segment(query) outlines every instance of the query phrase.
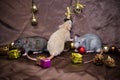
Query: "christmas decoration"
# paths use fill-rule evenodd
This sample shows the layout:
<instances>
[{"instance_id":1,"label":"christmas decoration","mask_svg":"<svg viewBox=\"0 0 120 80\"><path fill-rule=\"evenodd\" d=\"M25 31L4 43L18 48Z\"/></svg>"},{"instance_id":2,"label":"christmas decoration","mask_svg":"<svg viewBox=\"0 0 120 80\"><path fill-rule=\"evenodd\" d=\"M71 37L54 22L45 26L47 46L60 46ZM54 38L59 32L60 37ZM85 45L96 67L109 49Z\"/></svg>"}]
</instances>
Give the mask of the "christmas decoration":
<instances>
[{"instance_id":1,"label":"christmas decoration","mask_svg":"<svg viewBox=\"0 0 120 80\"><path fill-rule=\"evenodd\" d=\"M115 61L114 59L109 56L108 57L104 62L104 64L108 67L115 67L116 66Z\"/></svg>"},{"instance_id":2,"label":"christmas decoration","mask_svg":"<svg viewBox=\"0 0 120 80\"><path fill-rule=\"evenodd\" d=\"M112 45L109 49L109 54L118 54L119 50L118 49L115 45Z\"/></svg>"},{"instance_id":3,"label":"christmas decoration","mask_svg":"<svg viewBox=\"0 0 120 80\"><path fill-rule=\"evenodd\" d=\"M38 9L34 2L32 2L32 12L35 13L39 10Z\"/></svg>"},{"instance_id":4,"label":"christmas decoration","mask_svg":"<svg viewBox=\"0 0 120 80\"><path fill-rule=\"evenodd\" d=\"M49 68L51 65L51 60L50 59L45 57L46 56L39 56L36 58L34 58L30 56L27 54L27 58L33 61L36 61L37 65L41 66L43 68Z\"/></svg>"},{"instance_id":5,"label":"christmas decoration","mask_svg":"<svg viewBox=\"0 0 120 80\"><path fill-rule=\"evenodd\" d=\"M74 43L72 41L68 41L65 43L64 52L66 52L70 50L74 50Z\"/></svg>"},{"instance_id":6,"label":"christmas decoration","mask_svg":"<svg viewBox=\"0 0 120 80\"><path fill-rule=\"evenodd\" d=\"M104 60L104 55L103 57L102 51L100 54L96 54L94 58L93 59L93 63L97 65L102 65Z\"/></svg>"},{"instance_id":7,"label":"christmas decoration","mask_svg":"<svg viewBox=\"0 0 120 80\"><path fill-rule=\"evenodd\" d=\"M13 43L11 43L6 45L0 46L0 54L5 55L3 54L7 54L9 50L15 49L15 46L14 48Z\"/></svg>"},{"instance_id":8,"label":"christmas decoration","mask_svg":"<svg viewBox=\"0 0 120 80\"><path fill-rule=\"evenodd\" d=\"M9 44L9 50L16 49L18 48L14 46L14 42L13 42Z\"/></svg>"},{"instance_id":9,"label":"christmas decoration","mask_svg":"<svg viewBox=\"0 0 120 80\"><path fill-rule=\"evenodd\" d=\"M80 47L79 46L78 51L80 54L85 54L86 51L84 47Z\"/></svg>"},{"instance_id":10,"label":"christmas decoration","mask_svg":"<svg viewBox=\"0 0 120 80\"><path fill-rule=\"evenodd\" d=\"M34 14L32 14L32 19L31 24L33 25L37 25L38 23L37 19L36 19Z\"/></svg>"},{"instance_id":11,"label":"christmas decoration","mask_svg":"<svg viewBox=\"0 0 120 80\"><path fill-rule=\"evenodd\" d=\"M2 55L7 54L7 53L9 50L9 45L2 45L4 46L0 46L0 55Z\"/></svg>"},{"instance_id":12,"label":"christmas decoration","mask_svg":"<svg viewBox=\"0 0 120 80\"><path fill-rule=\"evenodd\" d=\"M73 49L74 49L74 43L72 41L70 44L70 48Z\"/></svg>"},{"instance_id":13,"label":"christmas decoration","mask_svg":"<svg viewBox=\"0 0 120 80\"><path fill-rule=\"evenodd\" d=\"M15 49L8 51L8 58L11 59L16 59L20 57L20 55L21 55L19 50L18 49Z\"/></svg>"},{"instance_id":14,"label":"christmas decoration","mask_svg":"<svg viewBox=\"0 0 120 80\"><path fill-rule=\"evenodd\" d=\"M39 65L41 65L41 59L45 58L45 56L38 56L37 59L36 63Z\"/></svg>"},{"instance_id":15,"label":"christmas decoration","mask_svg":"<svg viewBox=\"0 0 120 80\"><path fill-rule=\"evenodd\" d=\"M38 11L37 6L36 6L34 1L32 0L32 17L31 24L34 26L38 24L38 22L35 16L35 13Z\"/></svg>"},{"instance_id":16,"label":"christmas decoration","mask_svg":"<svg viewBox=\"0 0 120 80\"><path fill-rule=\"evenodd\" d=\"M109 49L109 47L108 46L104 46L103 48L103 52L106 53L108 53Z\"/></svg>"},{"instance_id":17,"label":"christmas decoration","mask_svg":"<svg viewBox=\"0 0 120 80\"><path fill-rule=\"evenodd\" d=\"M66 17L65 20L65 21L70 20L71 20L71 14L72 14L69 7L67 7L67 12L65 12Z\"/></svg>"},{"instance_id":18,"label":"christmas decoration","mask_svg":"<svg viewBox=\"0 0 120 80\"><path fill-rule=\"evenodd\" d=\"M41 58L40 61L40 66L44 68L49 68L51 65L51 60L47 58Z\"/></svg>"},{"instance_id":19,"label":"christmas decoration","mask_svg":"<svg viewBox=\"0 0 120 80\"><path fill-rule=\"evenodd\" d=\"M82 55L78 53L72 53L72 62L76 64L77 63L82 63Z\"/></svg>"},{"instance_id":20,"label":"christmas decoration","mask_svg":"<svg viewBox=\"0 0 120 80\"><path fill-rule=\"evenodd\" d=\"M73 10L74 8L74 12L78 14L80 12L81 13L85 6L86 5L84 5L80 3L79 2L78 0L76 4L75 3Z\"/></svg>"}]
</instances>

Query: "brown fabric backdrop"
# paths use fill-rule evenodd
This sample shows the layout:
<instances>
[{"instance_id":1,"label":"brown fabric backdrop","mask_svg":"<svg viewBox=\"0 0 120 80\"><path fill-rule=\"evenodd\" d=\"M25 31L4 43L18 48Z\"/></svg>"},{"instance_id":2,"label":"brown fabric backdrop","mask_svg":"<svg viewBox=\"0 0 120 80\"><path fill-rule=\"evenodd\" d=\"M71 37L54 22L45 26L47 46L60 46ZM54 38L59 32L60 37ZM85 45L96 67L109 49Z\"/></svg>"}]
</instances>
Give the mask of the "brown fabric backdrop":
<instances>
[{"instance_id":1,"label":"brown fabric backdrop","mask_svg":"<svg viewBox=\"0 0 120 80\"><path fill-rule=\"evenodd\" d=\"M76 3L76 0L34 0L34 1L38 8L38 12L35 15L38 21L38 25L36 26L32 26L31 24L31 20L32 14L31 12L32 0L0 0L0 45L8 44L9 43L15 40L20 37L35 36L37 35L38 36L44 37L48 39L52 33L58 29L58 25L62 24L64 21L65 16L64 14L66 11L66 7L68 6L70 7ZM88 33L93 33L98 34L101 38L104 44L112 45L113 44L118 45L116 46L120 47L120 7L120 1L118 0L80 0L81 3L86 5L85 10L84 8L83 13L77 15L73 15L73 23L72 36L73 38L75 33L76 34L82 35Z\"/></svg>"}]
</instances>

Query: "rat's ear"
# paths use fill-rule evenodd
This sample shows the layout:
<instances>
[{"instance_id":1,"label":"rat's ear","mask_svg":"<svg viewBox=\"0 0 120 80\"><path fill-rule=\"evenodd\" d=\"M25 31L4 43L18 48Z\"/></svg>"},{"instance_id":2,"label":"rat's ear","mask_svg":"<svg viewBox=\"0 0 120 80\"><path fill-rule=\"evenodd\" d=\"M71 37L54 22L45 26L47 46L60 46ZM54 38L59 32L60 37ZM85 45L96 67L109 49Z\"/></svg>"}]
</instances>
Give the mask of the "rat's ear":
<instances>
[{"instance_id":1,"label":"rat's ear","mask_svg":"<svg viewBox=\"0 0 120 80\"><path fill-rule=\"evenodd\" d=\"M76 34L75 35L75 36L80 37L80 35Z\"/></svg>"},{"instance_id":2,"label":"rat's ear","mask_svg":"<svg viewBox=\"0 0 120 80\"><path fill-rule=\"evenodd\" d=\"M84 42L85 40L85 38L83 38L82 37L81 42Z\"/></svg>"},{"instance_id":3,"label":"rat's ear","mask_svg":"<svg viewBox=\"0 0 120 80\"><path fill-rule=\"evenodd\" d=\"M74 39L75 41L78 37L76 34L74 37Z\"/></svg>"}]
</instances>

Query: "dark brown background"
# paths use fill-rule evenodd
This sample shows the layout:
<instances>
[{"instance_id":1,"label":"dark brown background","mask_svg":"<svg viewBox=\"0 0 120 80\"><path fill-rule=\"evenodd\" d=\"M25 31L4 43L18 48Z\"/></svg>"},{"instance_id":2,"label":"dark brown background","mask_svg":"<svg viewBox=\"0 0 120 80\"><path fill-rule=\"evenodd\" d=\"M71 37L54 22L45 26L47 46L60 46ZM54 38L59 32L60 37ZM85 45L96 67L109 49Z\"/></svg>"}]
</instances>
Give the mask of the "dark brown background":
<instances>
[{"instance_id":1,"label":"dark brown background","mask_svg":"<svg viewBox=\"0 0 120 80\"><path fill-rule=\"evenodd\" d=\"M32 13L31 15L32 0L0 0L0 45L2 45L10 43L20 37L33 36L39 36L44 37L48 39L52 33L58 29L58 26L64 22L65 15L64 14L66 11L66 7L68 6L70 7L76 3L75 0L34 0L39 10L38 11L36 15L36 17L38 20L38 24L37 26L33 26L31 25L31 21ZM116 63L116 67L114 68L108 68L104 65L100 66L97 66L92 63L84 64L77 64L75 65L71 63L71 53L74 51L69 51L63 53L55 58L51 61L52 65L50 68L46 69L41 68L41 67L36 65L36 62L29 60L25 57L22 57L16 60L9 60L7 56L0 56L0 80L120 80L120 59L118 55L110 54L109 55L115 59ZM72 35L70 36L74 37L74 34L77 34L82 35L88 33L93 33L98 34L101 38L104 44L106 44L110 45L114 44L120 48L120 0L80 0L82 4L85 4L86 6L82 13L77 15L73 15L73 24ZM87 54L83 55L83 62L91 60L96 54L92 53L91 54ZM38 55L32 55L31 53L31 56L37 57ZM45 53L41 54L38 54L41 55L45 55ZM109 54L105 54L106 57Z\"/></svg>"},{"instance_id":2,"label":"dark brown background","mask_svg":"<svg viewBox=\"0 0 120 80\"><path fill-rule=\"evenodd\" d=\"M48 39L53 32L57 30L59 25L63 23L64 21L66 9L67 5L68 6L70 7L76 3L76 0L34 0L38 8L38 12L35 15L38 21L38 25L36 26L32 26L31 23L31 19L32 15L31 10L32 4L32 0L0 0L0 45L8 44L9 43L15 40L20 37L32 36L36 36L36 35L44 37ZM73 23L72 36L73 38L75 33L76 34L82 35L88 33L93 33L98 34L101 38L103 42L103 44L111 45L114 44L119 47L120 47L120 18L120 1L118 0L80 0L81 3L86 5L85 10L84 8L83 13L76 15L74 13L73 18Z\"/></svg>"}]
</instances>

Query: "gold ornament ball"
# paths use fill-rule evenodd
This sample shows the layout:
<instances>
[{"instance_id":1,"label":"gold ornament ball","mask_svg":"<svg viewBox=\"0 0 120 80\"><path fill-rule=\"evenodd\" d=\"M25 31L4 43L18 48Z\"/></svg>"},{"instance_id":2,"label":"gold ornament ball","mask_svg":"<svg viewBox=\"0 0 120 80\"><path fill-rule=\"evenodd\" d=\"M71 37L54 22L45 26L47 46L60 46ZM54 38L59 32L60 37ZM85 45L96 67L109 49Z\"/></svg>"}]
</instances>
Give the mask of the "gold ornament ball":
<instances>
[{"instance_id":1,"label":"gold ornament ball","mask_svg":"<svg viewBox=\"0 0 120 80\"><path fill-rule=\"evenodd\" d=\"M117 47L114 45L112 45L109 50L109 53L118 54L118 52L119 52Z\"/></svg>"},{"instance_id":2,"label":"gold ornament ball","mask_svg":"<svg viewBox=\"0 0 120 80\"><path fill-rule=\"evenodd\" d=\"M32 25L37 25L38 23L37 19L36 19L34 15L32 18L31 24L32 22Z\"/></svg>"},{"instance_id":3,"label":"gold ornament ball","mask_svg":"<svg viewBox=\"0 0 120 80\"><path fill-rule=\"evenodd\" d=\"M74 43L72 41L70 44L70 48L73 49L74 49Z\"/></svg>"},{"instance_id":4,"label":"gold ornament ball","mask_svg":"<svg viewBox=\"0 0 120 80\"><path fill-rule=\"evenodd\" d=\"M109 47L108 46L104 46L103 48L103 52L108 53L109 49Z\"/></svg>"},{"instance_id":5,"label":"gold ornament ball","mask_svg":"<svg viewBox=\"0 0 120 80\"><path fill-rule=\"evenodd\" d=\"M33 2L32 9L33 13L37 12L38 11L37 7Z\"/></svg>"}]
</instances>

